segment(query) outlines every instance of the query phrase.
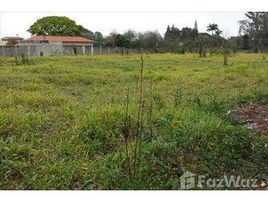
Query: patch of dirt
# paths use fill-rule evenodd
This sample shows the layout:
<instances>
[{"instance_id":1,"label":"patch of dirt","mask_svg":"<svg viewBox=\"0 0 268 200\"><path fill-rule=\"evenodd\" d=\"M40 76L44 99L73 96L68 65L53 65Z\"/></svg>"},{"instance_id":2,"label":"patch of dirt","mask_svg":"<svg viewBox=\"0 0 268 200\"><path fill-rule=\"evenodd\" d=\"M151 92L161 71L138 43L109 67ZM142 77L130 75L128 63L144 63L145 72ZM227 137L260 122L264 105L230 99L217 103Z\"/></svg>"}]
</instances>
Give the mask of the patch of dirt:
<instances>
[{"instance_id":1,"label":"patch of dirt","mask_svg":"<svg viewBox=\"0 0 268 200\"><path fill-rule=\"evenodd\" d=\"M236 109L231 111L231 116L238 120L246 127L253 131L255 133L260 132L265 134L268 135L268 105L264 105L251 103L250 104L242 106Z\"/></svg>"}]
</instances>

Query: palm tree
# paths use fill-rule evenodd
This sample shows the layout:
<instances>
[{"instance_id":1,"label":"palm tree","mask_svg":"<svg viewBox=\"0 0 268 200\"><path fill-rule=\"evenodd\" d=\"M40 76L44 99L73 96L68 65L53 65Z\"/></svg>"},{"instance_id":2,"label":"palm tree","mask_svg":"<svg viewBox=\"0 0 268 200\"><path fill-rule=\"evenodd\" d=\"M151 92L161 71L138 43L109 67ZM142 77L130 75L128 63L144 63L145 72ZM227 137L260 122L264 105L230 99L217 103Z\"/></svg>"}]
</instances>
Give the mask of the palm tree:
<instances>
[{"instance_id":1,"label":"palm tree","mask_svg":"<svg viewBox=\"0 0 268 200\"><path fill-rule=\"evenodd\" d=\"M207 31L212 33L213 36L216 31L219 31L218 25L214 23L210 24L207 26Z\"/></svg>"},{"instance_id":2,"label":"palm tree","mask_svg":"<svg viewBox=\"0 0 268 200\"><path fill-rule=\"evenodd\" d=\"M218 30L215 31L215 33L218 37L219 36L222 34L222 31L218 29Z\"/></svg>"}]
</instances>

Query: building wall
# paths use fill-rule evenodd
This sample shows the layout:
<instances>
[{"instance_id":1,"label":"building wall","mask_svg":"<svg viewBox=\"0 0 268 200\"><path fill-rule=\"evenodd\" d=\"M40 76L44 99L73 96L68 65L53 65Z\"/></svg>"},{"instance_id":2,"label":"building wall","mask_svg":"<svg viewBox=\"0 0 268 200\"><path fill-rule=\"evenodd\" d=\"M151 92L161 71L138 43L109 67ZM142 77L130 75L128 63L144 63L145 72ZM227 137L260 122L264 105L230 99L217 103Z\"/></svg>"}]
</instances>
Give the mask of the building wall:
<instances>
[{"instance_id":1,"label":"building wall","mask_svg":"<svg viewBox=\"0 0 268 200\"><path fill-rule=\"evenodd\" d=\"M53 43L44 44L43 42L42 44L36 43L23 43L18 46L0 46L0 56L43 56L62 55L73 55L75 54L80 55L87 54L91 54L91 44L83 44L73 45L69 44L65 45L65 44L53 42ZM88 46L83 46L86 45Z\"/></svg>"},{"instance_id":2,"label":"building wall","mask_svg":"<svg viewBox=\"0 0 268 200\"><path fill-rule=\"evenodd\" d=\"M7 45L8 42L6 41L0 41L0 46L4 46Z\"/></svg>"},{"instance_id":3,"label":"building wall","mask_svg":"<svg viewBox=\"0 0 268 200\"><path fill-rule=\"evenodd\" d=\"M88 45L84 47L84 52L83 50L83 46L77 45L64 44L64 45L53 43L55 44L20 44L22 45L16 47L0 46L0 57L3 56L23 56L21 55L28 56L41 56L41 53L43 56L64 55L75 55L75 51L77 55L92 55L91 44L85 44ZM95 55L108 54L123 54L121 53L127 54L140 53L139 49L127 49L115 47L111 48L112 47L104 47L94 46L93 49L93 54Z\"/></svg>"},{"instance_id":4,"label":"building wall","mask_svg":"<svg viewBox=\"0 0 268 200\"><path fill-rule=\"evenodd\" d=\"M22 55L31 56L45 56L58 55L62 55L63 53L63 47L61 43L42 44L29 44L25 43L23 44L19 44L21 45L15 48L21 49L17 52L19 52L18 56Z\"/></svg>"}]
</instances>

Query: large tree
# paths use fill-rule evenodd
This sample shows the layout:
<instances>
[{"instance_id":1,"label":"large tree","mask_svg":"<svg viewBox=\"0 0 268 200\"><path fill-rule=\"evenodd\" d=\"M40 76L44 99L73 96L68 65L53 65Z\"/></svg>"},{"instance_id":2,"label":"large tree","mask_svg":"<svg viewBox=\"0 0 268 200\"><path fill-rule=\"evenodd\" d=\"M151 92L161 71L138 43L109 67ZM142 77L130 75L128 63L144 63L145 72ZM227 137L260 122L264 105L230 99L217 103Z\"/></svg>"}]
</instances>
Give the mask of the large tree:
<instances>
[{"instance_id":1,"label":"large tree","mask_svg":"<svg viewBox=\"0 0 268 200\"><path fill-rule=\"evenodd\" d=\"M104 42L104 38L101 32L96 31L94 34L94 38L96 42L98 45L102 45Z\"/></svg>"},{"instance_id":2,"label":"large tree","mask_svg":"<svg viewBox=\"0 0 268 200\"><path fill-rule=\"evenodd\" d=\"M89 39L94 39L95 37L95 36L94 32L91 31L81 26L78 28L81 30L79 36Z\"/></svg>"},{"instance_id":3,"label":"large tree","mask_svg":"<svg viewBox=\"0 0 268 200\"><path fill-rule=\"evenodd\" d=\"M163 39L161 35L158 31L148 31L143 34L145 48L156 50L161 47Z\"/></svg>"},{"instance_id":4,"label":"large tree","mask_svg":"<svg viewBox=\"0 0 268 200\"><path fill-rule=\"evenodd\" d=\"M175 51L179 51L177 50L182 48L181 47L185 48L185 47L191 50L192 50L193 44L194 39L198 36L197 24L195 21L195 28L191 28L187 27L182 28L181 30L173 25L172 26L168 26L164 36L164 44L166 49L174 52Z\"/></svg>"},{"instance_id":5,"label":"large tree","mask_svg":"<svg viewBox=\"0 0 268 200\"><path fill-rule=\"evenodd\" d=\"M44 17L40 19L38 19L33 25L32 24L28 30L32 35L53 35L76 36L80 36L83 29L83 27L79 25L76 24L76 22L64 16L47 16L49 17Z\"/></svg>"},{"instance_id":6,"label":"large tree","mask_svg":"<svg viewBox=\"0 0 268 200\"><path fill-rule=\"evenodd\" d=\"M123 47L128 48L130 47L130 42L125 36L121 34L117 34L115 37L114 42L115 45L119 47Z\"/></svg>"},{"instance_id":7,"label":"large tree","mask_svg":"<svg viewBox=\"0 0 268 200\"><path fill-rule=\"evenodd\" d=\"M137 33L133 30L130 29L124 33L125 38L131 42L135 41L137 38Z\"/></svg>"},{"instance_id":8,"label":"large tree","mask_svg":"<svg viewBox=\"0 0 268 200\"><path fill-rule=\"evenodd\" d=\"M268 40L267 42L268 34L268 12L248 12L245 14L246 18L246 19L240 21L240 33L242 33L249 36L249 39L252 41L251 46L254 51L262 50L268 48Z\"/></svg>"},{"instance_id":9,"label":"large tree","mask_svg":"<svg viewBox=\"0 0 268 200\"><path fill-rule=\"evenodd\" d=\"M180 29L178 28L173 25L172 26L168 26L166 31L164 35L164 43L166 48L172 51L175 51L178 47L179 46L181 33L182 31L178 30Z\"/></svg>"},{"instance_id":10,"label":"large tree","mask_svg":"<svg viewBox=\"0 0 268 200\"><path fill-rule=\"evenodd\" d=\"M212 33L213 36L215 32L216 33L218 31L219 31L218 25L214 23L210 24L207 26L207 31Z\"/></svg>"}]
</instances>

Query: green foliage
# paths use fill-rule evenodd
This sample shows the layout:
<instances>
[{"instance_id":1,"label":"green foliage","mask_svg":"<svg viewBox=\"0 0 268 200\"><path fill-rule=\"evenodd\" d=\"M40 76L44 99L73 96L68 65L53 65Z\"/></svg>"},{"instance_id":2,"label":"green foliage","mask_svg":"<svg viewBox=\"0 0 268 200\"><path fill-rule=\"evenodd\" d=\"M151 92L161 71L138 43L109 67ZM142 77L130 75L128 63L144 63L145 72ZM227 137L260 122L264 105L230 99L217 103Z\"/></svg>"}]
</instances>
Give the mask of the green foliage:
<instances>
[{"instance_id":1,"label":"green foliage","mask_svg":"<svg viewBox=\"0 0 268 200\"><path fill-rule=\"evenodd\" d=\"M17 65L30 65L35 64L33 59L31 59L27 56L21 55L23 56L18 56L14 57L14 64Z\"/></svg>"},{"instance_id":2,"label":"green foliage","mask_svg":"<svg viewBox=\"0 0 268 200\"><path fill-rule=\"evenodd\" d=\"M63 36L61 35L68 36L80 36L83 27L76 24L75 21L63 16L47 16L49 17L44 17L40 19L38 19L33 25L32 24L28 30L32 35L56 35Z\"/></svg>"},{"instance_id":3,"label":"green foliage","mask_svg":"<svg viewBox=\"0 0 268 200\"><path fill-rule=\"evenodd\" d=\"M164 46L164 48L169 50L173 52L178 51L176 52L184 54L185 50L184 49L185 47L189 48L193 48L194 46L195 45L191 42L198 36L198 31L196 28L192 29L192 28L185 27L180 30L176 27L174 25L170 26L172 27L168 26L164 36L164 42L163 40ZM180 47L183 45L183 47L181 48L177 48Z\"/></svg>"},{"instance_id":4,"label":"green foliage","mask_svg":"<svg viewBox=\"0 0 268 200\"><path fill-rule=\"evenodd\" d=\"M118 34L118 35L115 36L115 39L114 44L119 47L130 47L130 41L126 39L123 35Z\"/></svg>"},{"instance_id":5,"label":"green foliage","mask_svg":"<svg viewBox=\"0 0 268 200\"><path fill-rule=\"evenodd\" d=\"M215 35L220 35L221 32L220 31L217 24L213 23L211 25L210 23L207 27L207 31L209 32L213 32L212 33L213 36L215 32L217 34Z\"/></svg>"},{"instance_id":6,"label":"green foliage","mask_svg":"<svg viewBox=\"0 0 268 200\"><path fill-rule=\"evenodd\" d=\"M154 104L155 102L156 109L160 110L165 107L165 101L162 96L161 94L157 93L156 92L153 96Z\"/></svg>"},{"instance_id":7,"label":"green foliage","mask_svg":"<svg viewBox=\"0 0 268 200\"><path fill-rule=\"evenodd\" d=\"M247 12L246 14L245 12L246 19L244 20L239 21L240 25L240 29L239 31L240 33L244 33L243 38L245 41L245 46L248 50L249 48L255 53L259 53L257 52L267 50L268 44L267 40L268 28L267 30L268 22L268 12Z\"/></svg>"},{"instance_id":8,"label":"green foliage","mask_svg":"<svg viewBox=\"0 0 268 200\"><path fill-rule=\"evenodd\" d=\"M102 34L102 33L97 31L97 32L94 33L94 37L93 38L95 39L96 43L100 45L104 43L104 38Z\"/></svg>"},{"instance_id":9,"label":"green foliage","mask_svg":"<svg viewBox=\"0 0 268 200\"><path fill-rule=\"evenodd\" d=\"M174 96L174 106L177 107L179 106L182 100L182 96L181 92L179 88L177 88Z\"/></svg>"}]
</instances>

